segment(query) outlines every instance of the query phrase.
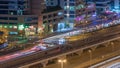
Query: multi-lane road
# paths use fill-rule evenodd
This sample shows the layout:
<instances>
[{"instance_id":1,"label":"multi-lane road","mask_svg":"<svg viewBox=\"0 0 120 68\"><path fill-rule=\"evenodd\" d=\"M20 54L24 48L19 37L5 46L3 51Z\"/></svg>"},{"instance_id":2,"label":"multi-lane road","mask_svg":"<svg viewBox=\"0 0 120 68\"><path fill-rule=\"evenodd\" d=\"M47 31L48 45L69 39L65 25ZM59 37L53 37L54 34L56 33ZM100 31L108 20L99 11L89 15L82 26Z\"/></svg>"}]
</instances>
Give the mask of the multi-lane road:
<instances>
[{"instance_id":1,"label":"multi-lane road","mask_svg":"<svg viewBox=\"0 0 120 68\"><path fill-rule=\"evenodd\" d=\"M110 20L103 23L100 22L100 23L92 25L82 28L78 29L80 28L76 28L75 30L65 33L58 35L50 37L43 39L44 42L49 43L53 43L57 41L59 41L60 38L65 38L66 37L73 36L86 33L89 32L93 32L93 31L105 28L115 25L120 24L120 19L116 20L113 20L115 21Z\"/></svg>"},{"instance_id":2,"label":"multi-lane road","mask_svg":"<svg viewBox=\"0 0 120 68\"><path fill-rule=\"evenodd\" d=\"M47 47L51 47L56 45L53 44L37 44L39 45L32 48L26 50L20 51L12 54L4 55L6 56L1 56L0 59L1 59L0 62L4 61L15 58L19 56L27 55L33 53L37 51L38 51L42 50L40 51L47 49ZM60 38L66 38L72 36L73 36L87 32L86 31L81 29L79 30L70 32L63 34L54 36L47 38L43 39L43 42L50 43L54 43L54 40L56 42L57 40L58 42ZM37 41L38 43L42 41ZM90 31L94 31L92 30L87 30ZM81 39L79 36L78 39ZM108 24L109 24L109 23L108 22ZM110 24L111 24L111 23L110 22ZM116 23L115 22L115 24L116 24ZM96 26L97 26L97 25L96 24ZM103 28L104 28L104 27L103 26ZM84 29L84 28L83 27L83 29Z\"/></svg>"},{"instance_id":3,"label":"multi-lane road","mask_svg":"<svg viewBox=\"0 0 120 68\"><path fill-rule=\"evenodd\" d=\"M120 47L120 43L118 42L114 42L114 52L113 49L112 45L106 43L101 45L101 47L98 47L94 52L93 50L91 54L92 58L90 60L90 52L89 54L88 50L85 50L81 55L77 55L75 54L71 56L69 56L66 58L67 62L65 63L64 64L64 68L87 68L91 65L95 66L94 65L94 64L104 61L109 58L116 56L114 55L119 55L120 53L120 49L119 51ZM46 67L47 68L60 68L61 67L59 62L54 63L56 64L51 64ZM108 47L103 47L104 45L108 45ZM37 65L36 64L36 68L38 67L39 68L39 65ZM99 68L97 67L90 67L93 68ZM34 67L31 66L31 68L33 68L35 67L35 64ZM106 67L102 67L101 65L101 68L106 68ZM110 65L109 62L108 65ZM107 62L106 65L107 66Z\"/></svg>"},{"instance_id":4,"label":"multi-lane road","mask_svg":"<svg viewBox=\"0 0 120 68\"><path fill-rule=\"evenodd\" d=\"M108 22L108 21L105 23L98 24L96 25L83 28L79 29L76 29L69 32L54 36L43 39L42 41L46 43L50 43L48 44L38 44L38 46L36 46L32 48L31 48L21 51L11 54L10 54L3 56L0 57L1 61L0 59L0 63L10 60L11 60L22 57L27 56L31 54L33 54L39 51L42 53L42 51L44 51L48 49L55 48L53 47L57 48L55 47L60 45L58 44L60 39L60 38L64 38L78 35L86 33L91 32L102 29L103 28L104 28L108 27L113 28L109 26L111 26L120 24L120 20L114 20L116 21L112 21ZM93 40L92 41L98 40L98 39L104 37L100 35L102 34L96 33L99 34L95 37L91 37L91 35L88 39L87 37L87 42L89 40L90 41L92 40L90 39L95 39ZM105 33L108 35L109 35L109 33L111 34L111 32L109 32ZM57 45L52 44L55 42L55 44L57 40ZM104 33L101 35L105 35ZM40 41L42 40L38 41L38 42L42 42ZM80 38L79 42L81 40ZM105 30L108 31L110 30ZM98 38L96 39L93 38ZM85 40L84 42L86 43Z\"/></svg>"},{"instance_id":5,"label":"multi-lane road","mask_svg":"<svg viewBox=\"0 0 120 68\"><path fill-rule=\"evenodd\" d=\"M56 50L54 50L53 46L54 48L54 45L52 45L53 47L48 48L49 50L50 48L50 50L46 51L45 49L47 49L45 47L41 47L40 44L37 48L39 49L34 48L32 48L28 50L26 50L22 52L18 52L18 54L15 53L14 55L8 55L7 57L5 55L4 57L6 57L6 58L5 59L2 57L3 58L0 58L5 60L3 60L1 60L1 64L5 65L4 64L4 63L8 65L10 64L11 65L12 64L13 65L17 63L19 63L26 62L31 60L32 61L35 59L39 59L46 56L47 57L49 57L55 54L58 54L63 53L64 50L64 53L67 52L74 50L81 48L88 47L94 44L96 44L100 42L105 41L108 39L112 39L114 37L118 37L120 32L119 30L120 26L119 24L118 26L116 26L104 29L105 30L100 30L95 32L96 34L97 35L93 35L88 38L84 39L85 40L80 41L81 39L77 41L71 42L69 42L72 46L73 49L67 50L69 47L68 45L67 49L65 48L66 49L62 48L61 50L57 50L59 49L55 47ZM9 62L13 61L15 62L10 63L6 63L8 62L9 60ZM10 59L7 59L7 62L6 59L7 58L8 58ZM40 51L39 48L39 46L40 47ZM51 48L52 48L53 48L52 51ZM24 61L21 60L25 59L24 60ZM55 45L58 46L60 45ZM15 54L15 58L14 56ZM43 51L45 52L42 52ZM19 54L21 55L18 55ZM38 56L40 57L37 57Z\"/></svg>"}]
</instances>

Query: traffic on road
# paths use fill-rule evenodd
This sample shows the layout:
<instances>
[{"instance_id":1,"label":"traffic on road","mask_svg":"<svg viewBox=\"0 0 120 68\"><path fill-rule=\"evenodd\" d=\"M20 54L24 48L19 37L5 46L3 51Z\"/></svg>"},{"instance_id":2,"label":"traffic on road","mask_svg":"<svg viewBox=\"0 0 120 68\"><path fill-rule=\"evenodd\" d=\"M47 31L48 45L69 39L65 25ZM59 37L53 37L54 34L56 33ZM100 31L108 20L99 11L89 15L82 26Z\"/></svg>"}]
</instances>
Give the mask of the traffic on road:
<instances>
[{"instance_id":1,"label":"traffic on road","mask_svg":"<svg viewBox=\"0 0 120 68\"><path fill-rule=\"evenodd\" d=\"M37 52L38 51L43 51L56 46L57 45L58 46L65 43L66 40L64 38L71 36L73 36L86 33L101 29L116 25L120 24L120 19L116 20L113 21L109 20L105 22L100 24L96 24L92 26L91 25L87 27L81 28L75 28L77 29L69 32L54 36L50 37L37 41L39 44L29 49L17 52L13 54L10 54L3 56L0 57L0 62L15 58L26 55ZM42 44L41 42L42 40Z\"/></svg>"}]
</instances>

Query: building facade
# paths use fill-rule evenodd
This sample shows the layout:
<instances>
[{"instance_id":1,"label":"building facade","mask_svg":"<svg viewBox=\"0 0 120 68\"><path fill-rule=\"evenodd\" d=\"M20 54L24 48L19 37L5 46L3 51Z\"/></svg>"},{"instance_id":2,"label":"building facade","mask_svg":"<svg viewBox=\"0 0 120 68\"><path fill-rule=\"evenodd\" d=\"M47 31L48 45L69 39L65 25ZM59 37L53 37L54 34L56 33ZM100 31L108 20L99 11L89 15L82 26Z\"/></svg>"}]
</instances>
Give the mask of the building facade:
<instances>
[{"instance_id":1,"label":"building facade","mask_svg":"<svg viewBox=\"0 0 120 68\"><path fill-rule=\"evenodd\" d=\"M0 28L0 49L3 48L7 47L9 45L5 42L9 41L7 39L8 35L8 31L6 29Z\"/></svg>"},{"instance_id":2,"label":"building facade","mask_svg":"<svg viewBox=\"0 0 120 68\"><path fill-rule=\"evenodd\" d=\"M111 1L112 0L86 0L86 2L91 3L95 3L96 5L96 9L98 13L100 13L110 9Z\"/></svg>"},{"instance_id":3,"label":"building facade","mask_svg":"<svg viewBox=\"0 0 120 68\"><path fill-rule=\"evenodd\" d=\"M49 33L57 31L62 30L64 26L58 26L62 23L63 23L64 16L63 13L63 9L59 8L61 7L55 6L57 7L52 7L48 9L47 9L44 11L42 17L43 15L43 19L41 20L43 20L44 30L46 32L51 32ZM51 10L52 9L54 10Z\"/></svg>"},{"instance_id":4,"label":"building facade","mask_svg":"<svg viewBox=\"0 0 120 68\"><path fill-rule=\"evenodd\" d=\"M1 28L5 28L9 30L9 34L20 34L31 35L36 34L38 26L38 20L40 15L42 11L43 8L44 10L44 0L0 0L0 26ZM42 7L37 7L40 6Z\"/></svg>"},{"instance_id":5,"label":"building facade","mask_svg":"<svg viewBox=\"0 0 120 68\"><path fill-rule=\"evenodd\" d=\"M59 0L46 0L46 6L55 6L59 5Z\"/></svg>"},{"instance_id":6,"label":"building facade","mask_svg":"<svg viewBox=\"0 0 120 68\"><path fill-rule=\"evenodd\" d=\"M45 31L50 32L60 31L64 30L65 26L62 24L66 23L62 20L64 20L64 17L63 10L60 4L61 0L46 0L46 8L44 12L43 10L43 24L46 25L45 30Z\"/></svg>"},{"instance_id":7,"label":"building facade","mask_svg":"<svg viewBox=\"0 0 120 68\"><path fill-rule=\"evenodd\" d=\"M45 0L28 0L31 2L29 4L31 9L30 10L31 14L37 15L41 15L41 13L42 13L45 8L46 10L46 5Z\"/></svg>"},{"instance_id":8,"label":"building facade","mask_svg":"<svg viewBox=\"0 0 120 68\"><path fill-rule=\"evenodd\" d=\"M111 0L111 9L110 7L111 11L113 11L119 13L120 11L120 0Z\"/></svg>"},{"instance_id":9,"label":"building facade","mask_svg":"<svg viewBox=\"0 0 120 68\"><path fill-rule=\"evenodd\" d=\"M63 6L64 4L63 9L64 7L64 17L66 21L66 23L68 23L70 28L73 28L76 23L77 22L77 23L84 19L85 19L85 17L93 12L95 12L95 6L90 7L92 9L88 10L89 7L88 6L90 6L85 4L87 3L83 0L64 0ZM80 20L78 20L78 19L79 19ZM77 21L76 21L76 20L77 20Z\"/></svg>"}]
</instances>

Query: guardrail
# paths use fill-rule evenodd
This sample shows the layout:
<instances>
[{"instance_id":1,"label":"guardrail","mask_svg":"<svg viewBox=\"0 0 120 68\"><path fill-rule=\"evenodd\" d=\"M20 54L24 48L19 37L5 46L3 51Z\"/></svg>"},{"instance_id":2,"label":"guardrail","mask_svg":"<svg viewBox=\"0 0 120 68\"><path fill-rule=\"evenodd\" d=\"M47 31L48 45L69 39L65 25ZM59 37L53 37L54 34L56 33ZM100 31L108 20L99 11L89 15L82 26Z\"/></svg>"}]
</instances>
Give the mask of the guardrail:
<instances>
[{"instance_id":1,"label":"guardrail","mask_svg":"<svg viewBox=\"0 0 120 68\"><path fill-rule=\"evenodd\" d=\"M97 68L99 66L107 63L113 61L117 59L120 59L120 55L116 57L110 59L97 64L89 67L90 68Z\"/></svg>"}]
</instances>

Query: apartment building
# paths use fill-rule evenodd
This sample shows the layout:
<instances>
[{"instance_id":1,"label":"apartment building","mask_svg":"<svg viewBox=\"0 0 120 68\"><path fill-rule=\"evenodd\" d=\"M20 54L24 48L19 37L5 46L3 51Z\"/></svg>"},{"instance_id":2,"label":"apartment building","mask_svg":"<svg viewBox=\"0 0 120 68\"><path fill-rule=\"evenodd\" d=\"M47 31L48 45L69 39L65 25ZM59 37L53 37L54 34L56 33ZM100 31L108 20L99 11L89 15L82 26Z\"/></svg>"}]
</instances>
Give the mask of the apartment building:
<instances>
[{"instance_id":1,"label":"apartment building","mask_svg":"<svg viewBox=\"0 0 120 68\"><path fill-rule=\"evenodd\" d=\"M35 34L37 31L38 26L38 22L39 16L42 11L42 9L44 9L44 0L4 0L0 0L0 26L1 28L5 28L9 30L9 34L23 34L28 35ZM41 8L37 6L41 6L42 8ZM35 2L37 1L37 3Z\"/></svg>"}]
</instances>

